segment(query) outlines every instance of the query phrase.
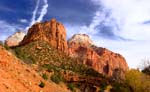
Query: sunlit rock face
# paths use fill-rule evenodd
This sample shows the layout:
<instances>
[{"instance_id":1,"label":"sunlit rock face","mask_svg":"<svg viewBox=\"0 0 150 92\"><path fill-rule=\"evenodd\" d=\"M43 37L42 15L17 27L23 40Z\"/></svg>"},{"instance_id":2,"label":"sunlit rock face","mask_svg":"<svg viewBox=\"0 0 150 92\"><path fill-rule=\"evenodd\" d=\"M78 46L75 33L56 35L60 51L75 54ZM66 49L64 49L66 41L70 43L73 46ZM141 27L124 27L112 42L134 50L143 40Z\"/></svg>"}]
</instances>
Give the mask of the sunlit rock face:
<instances>
[{"instance_id":1,"label":"sunlit rock face","mask_svg":"<svg viewBox=\"0 0 150 92\"><path fill-rule=\"evenodd\" d=\"M122 74L126 71L128 70L128 66L126 62L126 61L122 55L115 53L105 48L95 46L93 43L93 42L89 37L88 35L82 34L76 34L78 35L74 35L72 38L68 40L68 48L69 46L68 52L71 57L79 57L82 61L82 63L89 66L93 68L100 73L110 76L113 76L116 70L121 70Z\"/></svg>"},{"instance_id":2,"label":"sunlit rock face","mask_svg":"<svg viewBox=\"0 0 150 92\"><path fill-rule=\"evenodd\" d=\"M63 24L60 23L55 20L57 19L52 19L52 20L44 22L45 23L37 23L35 24L29 29L27 34L23 40L20 44L21 45L23 45L29 43L33 41L41 40L49 43L52 47L57 49L63 52L67 52L68 49L66 37L66 31L63 25Z\"/></svg>"}]
</instances>

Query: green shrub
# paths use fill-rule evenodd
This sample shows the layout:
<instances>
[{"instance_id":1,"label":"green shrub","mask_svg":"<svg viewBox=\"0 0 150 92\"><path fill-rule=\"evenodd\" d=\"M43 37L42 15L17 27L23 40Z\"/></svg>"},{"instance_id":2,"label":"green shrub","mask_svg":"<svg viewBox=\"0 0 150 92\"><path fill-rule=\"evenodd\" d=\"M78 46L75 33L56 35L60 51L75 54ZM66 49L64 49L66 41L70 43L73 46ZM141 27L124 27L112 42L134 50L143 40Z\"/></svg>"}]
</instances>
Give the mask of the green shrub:
<instances>
[{"instance_id":1,"label":"green shrub","mask_svg":"<svg viewBox=\"0 0 150 92\"><path fill-rule=\"evenodd\" d=\"M45 83L41 81L42 82L38 85L42 88L46 87L45 86Z\"/></svg>"},{"instance_id":2,"label":"green shrub","mask_svg":"<svg viewBox=\"0 0 150 92\"><path fill-rule=\"evenodd\" d=\"M18 47L14 49L15 52L17 57L23 60L25 63L30 64L36 64L36 59L35 61L34 57L27 53L24 52L26 51L22 49Z\"/></svg>"},{"instance_id":3,"label":"green shrub","mask_svg":"<svg viewBox=\"0 0 150 92\"><path fill-rule=\"evenodd\" d=\"M75 88L73 84L69 84L67 85L70 90L73 91L75 90Z\"/></svg>"},{"instance_id":4,"label":"green shrub","mask_svg":"<svg viewBox=\"0 0 150 92\"><path fill-rule=\"evenodd\" d=\"M42 77L44 80L48 80L48 76L45 72L42 76Z\"/></svg>"},{"instance_id":5,"label":"green shrub","mask_svg":"<svg viewBox=\"0 0 150 92\"><path fill-rule=\"evenodd\" d=\"M123 83L125 84L115 83L114 82L112 89L111 88L110 92L132 92L130 88L130 86L128 86L128 84Z\"/></svg>"},{"instance_id":6,"label":"green shrub","mask_svg":"<svg viewBox=\"0 0 150 92\"><path fill-rule=\"evenodd\" d=\"M139 71L139 70L132 69L130 70L126 73L126 83L131 87L133 91L131 92L150 92L150 76L147 75Z\"/></svg>"},{"instance_id":7,"label":"green shrub","mask_svg":"<svg viewBox=\"0 0 150 92\"><path fill-rule=\"evenodd\" d=\"M0 46L4 46L3 42L1 40L0 42Z\"/></svg>"},{"instance_id":8,"label":"green shrub","mask_svg":"<svg viewBox=\"0 0 150 92\"><path fill-rule=\"evenodd\" d=\"M58 84L63 81L64 81L64 79L59 73L55 73L51 76L51 80L57 84Z\"/></svg>"},{"instance_id":9,"label":"green shrub","mask_svg":"<svg viewBox=\"0 0 150 92\"><path fill-rule=\"evenodd\" d=\"M108 84L104 83L102 83L100 87L101 90L105 90Z\"/></svg>"},{"instance_id":10,"label":"green shrub","mask_svg":"<svg viewBox=\"0 0 150 92\"><path fill-rule=\"evenodd\" d=\"M5 49L8 50L10 49L10 47L6 45L4 45Z\"/></svg>"}]
</instances>

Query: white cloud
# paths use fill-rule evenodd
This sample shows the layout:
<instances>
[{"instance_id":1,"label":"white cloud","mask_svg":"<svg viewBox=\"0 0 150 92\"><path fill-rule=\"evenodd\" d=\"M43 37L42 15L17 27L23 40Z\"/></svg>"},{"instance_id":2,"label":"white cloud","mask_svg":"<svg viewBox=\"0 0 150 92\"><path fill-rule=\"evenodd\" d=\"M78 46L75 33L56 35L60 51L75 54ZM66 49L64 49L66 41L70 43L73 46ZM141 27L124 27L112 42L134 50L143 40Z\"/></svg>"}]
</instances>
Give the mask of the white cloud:
<instances>
[{"instance_id":1,"label":"white cloud","mask_svg":"<svg viewBox=\"0 0 150 92\"><path fill-rule=\"evenodd\" d=\"M39 5L39 1L41 0L37 0L35 8L33 12L31 13L33 13L32 16L31 21L28 27L27 26L25 30L28 30L29 27L33 25L36 21L36 16L38 9Z\"/></svg>"},{"instance_id":2,"label":"white cloud","mask_svg":"<svg viewBox=\"0 0 150 92\"><path fill-rule=\"evenodd\" d=\"M149 21L150 19L150 0L110 0L90 0L94 3L100 6L103 5L105 10L110 10L111 14L111 18L114 18L115 20L115 21L119 27L120 31L116 33L118 35L125 38L132 39L134 40L132 41L119 41L104 39L100 37L96 37L92 36L92 37L95 41L97 45L104 47L109 48L109 49L122 54L126 59L130 67L138 67L138 66L142 60L142 59L146 58L150 58L150 48L149 50L150 44L150 25L147 25L141 24L145 21ZM100 21L101 18L99 16L99 20L97 17L96 21ZM106 12L102 12L100 13L104 13ZM92 23L93 25L95 24L93 23ZM111 22L110 25L112 25ZM98 8L98 10L97 13L99 10ZM107 20L106 18L105 20ZM108 19L109 21L109 18ZM109 22L108 23L109 25Z\"/></svg>"},{"instance_id":3,"label":"white cloud","mask_svg":"<svg viewBox=\"0 0 150 92\"><path fill-rule=\"evenodd\" d=\"M114 52L119 53L124 56L130 68L135 68L139 67L139 65L142 61L142 60L146 58L150 58L150 51L149 46L150 48L150 42L148 41L123 41L111 40L105 39L98 37L92 37L93 40L94 38L94 42L96 42L95 44L102 47L108 48L108 49L113 51Z\"/></svg>"},{"instance_id":4,"label":"white cloud","mask_svg":"<svg viewBox=\"0 0 150 92\"><path fill-rule=\"evenodd\" d=\"M20 22L23 23L27 23L28 22L27 19L20 19Z\"/></svg>"},{"instance_id":5,"label":"white cloud","mask_svg":"<svg viewBox=\"0 0 150 92\"><path fill-rule=\"evenodd\" d=\"M96 26L98 26L105 18L104 19L105 15L104 13L101 13L101 11L97 11L96 13L95 11L95 15L92 20L92 21L89 26L83 25L85 26L82 26L79 33L84 33L92 35L96 34L98 31L96 30ZM86 31L85 32L85 30L86 30Z\"/></svg>"},{"instance_id":6,"label":"white cloud","mask_svg":"<svg viewBox=\"0 0 150 92\"><path fill-rule=\"evenodd\" d=\"M1 26L0 27L0 40L4 41L7 37L13 34L14 32L22 30L21 28L23 28L19 25L15 24L11 24L5 21L1 20L0 21L0 25L3 25Z\"/></svg>"},{"instance_id":7,"label":"white cloud","mask_svg":"<svg viewBox=\"0 0 150 92\"><path fill-rule=\"evenodd\" d=\"M44 16L46 15L48 6L48 1L47 0L43 0L44 2L44 4L40 13L40 15L38 19L37 18L37 22L38 22L42 21Z\"/></svg>"},{"instance_id":8,"label":"white cloud","mask_svg":"<svg viewBox=\"0 0 150 92\"><path fill-rule=\"evenodd\" d=\"M48 1L47 0L43 0L44 4L41 10L41 11L38 11L40 0L37 0L37 2L34 10L33 13L31 20L31 21L28 27L26 27L26 30L28 30L28 28L32 26L34 23L42 21L44 16L46 15L48 6ZM36 20L36 16L38 12L40 13L40 15Z\"/></svg>"},{"instance_id":9,"label":"white cloud","mask_svg":"<svg viewBox=\"0 0 150 92\"><path fill-rule=\"evenodd\" d=\"M98 0L101 1L106 8L111 9L112 15L112 17L116 19L116 23L117 22L120 27L121 25L121 30L119 35L124 37L126 38L138 40L150 40L150 35L149 37L150 31L150 26L140 24L145 21L150 20L150 0L115 0L115 3L114 0Z\"/></svg>"}]
</instances>

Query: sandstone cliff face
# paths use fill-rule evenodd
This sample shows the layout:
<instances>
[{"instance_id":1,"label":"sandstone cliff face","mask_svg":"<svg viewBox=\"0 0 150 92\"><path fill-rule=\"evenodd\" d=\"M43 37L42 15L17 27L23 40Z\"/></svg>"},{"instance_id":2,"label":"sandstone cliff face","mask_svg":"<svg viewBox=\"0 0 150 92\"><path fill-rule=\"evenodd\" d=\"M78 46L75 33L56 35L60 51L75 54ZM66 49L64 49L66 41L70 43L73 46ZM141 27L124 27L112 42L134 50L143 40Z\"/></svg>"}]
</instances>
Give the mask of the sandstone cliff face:
<instances>
[{"instance_id":1,"label":"sandstone cliff face","mask_svg":"<svg viewBox=\"0 0 150 92\"><path fill-rule=\"evenodd\" d=\"M23 40L20 44L20 45L24 45L33 41L41 40L42 41L48 42L52 47L57 49L63 52L67 52L68 46L67 47L66 35L66 31L64 27L61 23L57 22L56 19L51 19L53 20L42 23L37 23L32 26L29 30L27 34Z\"/></svg>"},{"instance_id":2,"label":"sandstone cliff face","mask_svg":"<svg viewBox=\"0 0 150 92\"><path fill-rule=\"evenodd\" d=\"M18 32L17 32L10 36L5 40L5 44L10 47L16 46L20 45L19 44L23 39L25 35L25 33L21 31L20 31Z\"/></svg>"},{"instance_id":3,"label":"sandstone cliff face","mask_svg":"<svg viewBox=\"0 0 150 92\"><path fill-rule=\"evenodd\" d=\"M119 69L122 73L121 74L126 71L128 70L128 66L125 59L119 54L113 52L105 48L103 48L95 46L88 36L84 34L77 34L79 35L75 35L69 40L68 41L68 48L69 46L68 52L70 56L74 57L78 57L82 59L82 63L86 65L90 66L100 73L105 74L109 76L114 76L116 71ZM82 39L85 38L87 39Z\"/></svg>"}]
</instances>

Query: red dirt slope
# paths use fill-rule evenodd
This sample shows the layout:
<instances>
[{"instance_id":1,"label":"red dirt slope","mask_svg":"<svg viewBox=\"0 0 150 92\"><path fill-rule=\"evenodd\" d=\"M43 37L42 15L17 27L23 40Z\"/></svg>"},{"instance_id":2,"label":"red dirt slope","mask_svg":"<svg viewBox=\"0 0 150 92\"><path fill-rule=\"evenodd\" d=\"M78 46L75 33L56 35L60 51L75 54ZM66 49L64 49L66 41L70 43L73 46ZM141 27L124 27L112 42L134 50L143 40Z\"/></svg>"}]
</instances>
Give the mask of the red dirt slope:
<instances>
[{"instance_id":1,"label":"red dirt slope","mask_svg":"<svg viewBox=\"0 0 150 92\"><path fill-rule=\"evenodd\" d=\"M64 88L64 89L52 82L48 82L44 80L33 70L28 66L22 62L22 61L18 59L13 55L9 52L4 49L4 48L0 46L0 92L68 92L68 90ZM45 87L44 88L40 88L39 85L41 82L41 81L45 83Z\"/></svg>"}]
</instances>

